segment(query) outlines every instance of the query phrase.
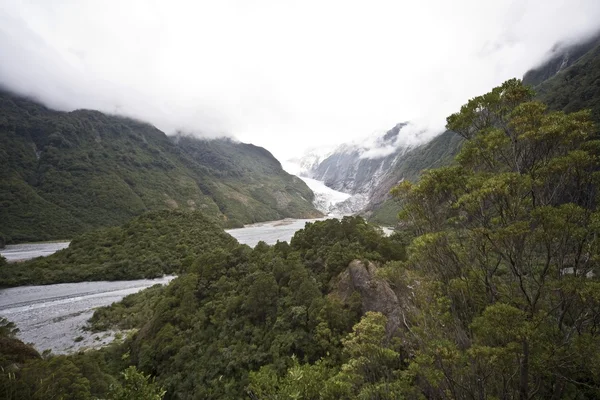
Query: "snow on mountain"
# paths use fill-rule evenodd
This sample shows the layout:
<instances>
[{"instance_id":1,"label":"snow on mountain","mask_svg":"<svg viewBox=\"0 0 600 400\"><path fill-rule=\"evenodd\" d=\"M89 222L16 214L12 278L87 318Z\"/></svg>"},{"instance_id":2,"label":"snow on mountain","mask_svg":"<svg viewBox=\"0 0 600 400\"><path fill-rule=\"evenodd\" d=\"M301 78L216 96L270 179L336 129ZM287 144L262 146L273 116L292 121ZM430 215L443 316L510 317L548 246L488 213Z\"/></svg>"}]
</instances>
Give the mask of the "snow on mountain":
<instances>
[{"instance_id":1,"label":"snow on mountain","mask_svg":"<svg viewBox=\"0 0 600 400\"><path fill-rule=\"evenodd\" d=\"M350 194L337 191L326 186L323 182L313 179L305 177L300 177L315 194L313 205L320 211L326 214L333 214L338 215L352 214L354 211L350 209L352 207L343 207L344 212L339 212L337 206L339 204L351 198Z\"/></svg>"},{"instance_id":2,"label":"snow on mountain","mask_svg":"<svg viewBox=\"0 0 600 400\"><path fill-rule=\"evenodd\" d=\"M384 134L377 136L372 136L362 144L350 143L339 146L327 157L309 171L305 175L324 182L327 186L339 191L347 193L365 195L368 199L374 189L402 154L407 151L401 132L407 123L400 123Z\"/></svg>"},{"instance_id":3,"label":"snow on mountain","mask_svg":"<svg viewBox=\"0 0 600 400\"><path fill-rule=\"evenodd\" d=\"M318 148L312 148L308 150L300 157L293 158L282 162L282 166L288 173L299 176L311 177L310 173L325 159L327 158L337 150L337 148L332 146L326 146Z\"/></svg>"},{"instance_id":4,"label":"snow on mountain","mask_svg":"<svg viewBox=\"0 0 600 400\"><path fill-rule=\"evenodd\" d=\"M360 140L339 145L334 148L311 149L301 157L289 160L284 165L285 170L303 178L316 195L315 207L323 212L343 215L356 213L364 210L375 195L387 196L389 189L404 177L397 177L394 172L410 152L426 143L432 133L421 124L402 122L385 132L376 132ZM341 193L346 198L330 197L331 193Z\"/></svg>"}]
</instances>

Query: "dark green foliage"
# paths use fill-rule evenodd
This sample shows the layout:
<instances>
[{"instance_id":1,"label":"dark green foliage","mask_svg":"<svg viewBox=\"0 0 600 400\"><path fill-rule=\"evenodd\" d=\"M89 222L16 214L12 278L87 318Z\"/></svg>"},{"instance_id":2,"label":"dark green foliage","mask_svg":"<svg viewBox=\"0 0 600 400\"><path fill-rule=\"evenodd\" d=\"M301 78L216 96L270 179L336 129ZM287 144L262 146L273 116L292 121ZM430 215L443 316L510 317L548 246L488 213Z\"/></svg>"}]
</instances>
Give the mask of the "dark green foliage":
<instances>
[{"instance_id":1,"label":"dark green foliage","mask_svg":"<svg viewBox=\"0 0 600 400\"><path fill-rule=\"evenodd\" d=\"M0 378L0 395L5 388L6 380L9 372L13 371L13 366L26 362L27 360L39 358L40 356L37 351L30 346L25 344L15 337L19 330L14 324L2 317L0 317L0 370L2 374Z\"/></svg>"},{"instance_id":2,"label":"dark green foliage","mask_svg":"<svg viewBox=\"0 0 600 400\"><path fill-rule=\"evenodd\" d=\"M592 118L596 123L600 123L600 35L585 42L565 49L542 65L526 73L523 80L525 84L534 86L537 99L547 104L550 109L572 112L588 109L592 111ZM400 209L400 205L387 195L390 189L402 179L416 182L424 170L450 165L462 146L463 139L454 132L448 130L428 143L406 153L396 165L386 182L382 183L380 190L374 197L366 211L369 221L384 225L393 225L397 222L395 217Z\"/></svg>"},{"instance_id":3,"label":"dark green foliage","mask_svg":"<svg viewBox=\"0 0 600 400\"><path fill-rule=\"evenodd\" d=\"M404 366L400 352L401 348L398 343L391 343L386 334L387 319L382 313L367 312L363 318L353 327L353 331L342 340L344 359L343 365L332 363L330 358L323 359L311 364L307 363L301 364L292 356L292 364L283 376L275 371L269 366L262 367L259 372L251 372L249 390L256 398L280 398L325 399L329 400L354 399L401 399L417 393L411 385L412 384L409 374L402 370Z\"/></svg>"},{"instance_id":4,"label":"dark green foliage","mask_svg":"<svg viewBox=\"0 0 600 400\"><path fill-rule=\"evenodd\" d=\"M147 124L94 111L80 110L68 113L53 111L31 101L0 91L0 230L8 243L28 241L71 238L92 228L117 225L148 210L165 209L200 210L219 219L223 226L240 226L247 223L291 217L311 217L319 214L312 206L312 193L302 181L284 172L276 159L266 149L225 139L203 140L180 136L169 138L162 132Z\"/></svg>"},{"instance_id":5,"label":"dark green foliage","mask_svg":"<svg viewBox=\"0 0 600 400\"><path fill-rule=\"evenodd\" d=\"M124 382L124 386L115 385L111 390L108 397L113 400L161 400L165 394L165 390L156 384L153 378L145 375L137 370L135 366L129 366L122 374Z\"/></svg>"},{"instance_id":6,"label":"dark green foliage","mask_svg":"<svg viewBox=\"0 0 600 400\"><path fill-rule=\"evenodd\" d=\"M407 331L401 335L408 352L412 354L407 370L415 377L420 391L426 398L444 398L448 392L455 398L556 398L593 399L600 395L600 359L595 356L600 348L600 336L597 329L600 304L597 260L599 255L597 193L600 146L589 112L583 111L569 114L550 110L542 103L533 100L533 91L514 78L486 94L472 99L448 119L448 126L466 139L455 166L428 171L416 185L405 182L394 189L404 206L401 216L405 228L414 234L407 263L401 268L390 266L388 271L398 286L407 285L415 288L407 316Z\"/></svg>"},{"instance_id":7,"label":"dark green foliage","mask_svg":"<svg viewBox=\"0 0 600 400\"><path fill-rule=\"evenodd\" d=\"M587 109L592 110L592 119L597 122L600 122L600 38L594 42L594 47L583 56L574 64L559 73L553 77L535 87L538 94L538 98L552 109L568 112L572 112Z\"/></svg>"},{"instance_id":8,"label":"dark green foliage","mask_svg":"<svg viewBox=\"0 0 600 400\"><path fill-rule=\"evenodd\" d=\"M27 262L6 264L0 271L0 286L13 286L29 284L44 284L93 280L120 280L150 278L186 271L200 254L212 248L228 248L237 245L237 241L225 232L216 222L197 211L170 211L164 210L151 212L137 217L120 227L105 228L89 232L74 239L68 248L47 257L39 258Z\"/></svg>"},{"instance_id":9,"label":"dark green foliage","mask_svg":"<svg viewBox=\"0 0 600 400\"><path fill-rule=\"evenodd\" d=\"M390 238L383 237L378 229L366 224L360 217L348 217L341 221L331 220L308 224L304 230L298 232L290 245L285 242L270 246L260 242L254 249L241 245L229 248L216 246L195 259L189 273L178 278L165 288L155 288L129 296L120 304L98 310L92 321L93 327L119 326L140 329L125 347L130 359L140 370L157 377L157 382L168 390L165 398L242 398L248 382L248 372L266 365L281 374L290 364L292 354L304 362L313 362L328 356L337 363L343 358L341 341L360 317L361 301L355 298L345 304L329 294L328 281L349 262L339 247L351 249L351 255L383 262L404 257L402 245ZM122 318L128 322L120 325Z\"/></svg>"},{"instance_id":10,"label":"dark green foliage","mask_svg":"<svg viewBox=\"0 0 600 400\"><path fill-rule=\"evenodd\" d=\"M394 238L384 237L379 229L359 217L345 217L341 220L333 219L318 221L307 225L307 229L298 231L291 240L290 246L292 250L298 251L304 262L308 264L319 279L320 283L324 286L335 276L345 269L353 259L368 259L374 261L379 261L405 258L404 249Z\"/></svg>"},{"instance_id":11,"label":"dark green foliage","mask_svg":"<svg viewBox=\"0 0 600 400\"><path fill-rule=\"evenodd\" d=\"M448 119L448 127L465 139L455 165L427 171L416 184L405 180L394 192L402 203L402 233L384 239L379 230L357 217L315 222L296 234L290 243L258 244L254 249L234 243L210 230L195 254L184 248L165 254L165 263L180 267L181 275L165 288L155 288L127 297L123 303L99 310L92 321L92 328L123 327L137 332L123 343L98 351L66 357L25 357L16 375L0 375L11 399L69 396L80 398L132 395L160 396L165 388L165 399L267 398L342 399L554 398L593 399L600 397L600 284L598 280L600 214L596 201L600 145L588 112L556 113L532 99L533 92L514 79L485 95L474 98ZM378 261L381 266L377 274L398 299L389 314L363 313L363 301L355 296L342 301L334 290L335 279L354 258ZM82 243L91 250L105 239L137 242L123 228L102 230L103 234ZM177 246L154 234L146 236L147 243ZM399 317L399 327L392 333L387 322ZM119 261L134 247L123 243ZM173 229L172 234L178 240L189 229ZM130 383L139 383L140 391L128 392ZM121 388L118 377L124 369L126 378Z\"/></svg>"},{"instance_id":12,"label":"dark green foliage","mask_svg":"<svg viewBox=\"0 0 600 400\"><path fill-rule=\"evenodd\" d=\"M160 300L165 287L161 285L155 285L138 293L131 294L127 296L122 300L107 307L103 307L96 310L90 321L90 329L93 331L105 331L111 328L123 329L125 330L135 328L140 326L150 319L158 301Z\"/></svg>"},{"instance_id":13,"label":"dark green foliage","mask_svg":"<svg viewBox=\"0 0 600 400\"><path fill-rule=\"evenodd\" d=\"M86 399L94 397L111 399L160 398L165 388L165 399L237 399L247 396L250 372L264 367L279 377L295 362L313 363L327 357L326 372L331 375L353 354L345 351L344 339L360 319L362 303L358 293L343 301L331 292L330 283L354 257L383 262L405 258L404 246L396 237L384 237L379 229L367 224L361 217L347 217L342 220L328 220L309 224L294 237L291 244L280 242L271 247L261 241L254 249L239 244L213 222L199 213L158 211L138 217L121 227L93 231L75 240L71 247L48 258L55 267L39 275L75 274L75 265L82 267L104 258L104 265L110 265L110 261L130 260L130 267L152 265L142 257L159 256L166 265L175 265L180 276L165 287L156 286L127 297L120 303L99 309L91 320L91 330L115 328L132 329L135 333L122 344L114 344L103 349L74 355L21 360L17 372L2 377L11 399L71 398ZM12 332L13 326L7 325L5 331Z\"/></svg>"}]
</instances>

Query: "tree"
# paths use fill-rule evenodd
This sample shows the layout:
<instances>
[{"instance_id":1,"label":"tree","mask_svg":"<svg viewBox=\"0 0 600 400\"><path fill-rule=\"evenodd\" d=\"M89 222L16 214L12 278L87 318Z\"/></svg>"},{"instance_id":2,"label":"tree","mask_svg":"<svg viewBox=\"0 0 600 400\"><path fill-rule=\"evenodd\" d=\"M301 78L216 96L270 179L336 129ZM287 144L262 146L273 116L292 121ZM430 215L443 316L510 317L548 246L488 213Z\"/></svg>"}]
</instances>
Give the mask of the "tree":
<instances>
[{"instance_id":1,"label":"tree","mask_svg":"<svg viewBox=\"0 0 600 400\"><path fill-rule=\"evenodd\" d=\"M599 348L600 296L592 295L599 287L597 276L599 214L596 202L600 147L588 111L572 113L549 112L544 104L532 100L534 92L514 78L486 94L471 100L448 119L447 127L466 139L455 166L426 172L418 185L405 183L394 189L394 195L403 202L402 221L417 235L409 250L408 267L421 273L424 281L431 280L439 285L421 285L416 291L434 289L435 296L445 300L451 328L443 327L445 337L425 335L417 328L433 321L415 317L412 341L422 376L428 383L427 392L432 398L445 396L481 398L492 395L502 398L560 397L584 389L597 396L600 380L598 361L580 350L583 343L593 349Z\"/></svg>"},{"instance_id":2,"label":"tree","mask_svg":"<svg viewBox=\"0 0 600 400\"><path fill-rule=\"evenodd\" d=\"M112 400L162 400L162 399L166 392L162 387L155 383L153 378L138 371L135 366L131 366L121 373L124 380L124 385L113 386L109 394L109 398Z\"/></svg>"}]
</instances>

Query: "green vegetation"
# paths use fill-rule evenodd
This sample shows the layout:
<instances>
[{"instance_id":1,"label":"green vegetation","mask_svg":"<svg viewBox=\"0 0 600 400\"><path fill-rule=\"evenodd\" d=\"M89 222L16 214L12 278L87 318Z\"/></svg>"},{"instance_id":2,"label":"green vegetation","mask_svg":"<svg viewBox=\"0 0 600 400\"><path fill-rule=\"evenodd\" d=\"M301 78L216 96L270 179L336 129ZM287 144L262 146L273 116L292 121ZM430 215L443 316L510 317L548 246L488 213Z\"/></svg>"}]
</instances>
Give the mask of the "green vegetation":
<instances>
[{"instance_id":1,"label":"green vegetation","mask_svg":"<svg viewBox=\"0 0 600 400\"><path fill-rule=\"evenodd\" d=\"M526 72L523 80L525 84L533 86L536 93L536 99L546 104L552 110L572 112L590 108L593 121L600 125L600 36L596 37L584 43L572 46L539 67ZM397 223L396 216L400 209L400 204L388 195L390 189L403 179L416 182L425 170L450 165L461 147L464 139L453 131L447 131L427 143L406 153L375 194L365 213L370 222L391 226Z\"/></svg>"},{"instance_id":2,"label":"green vegetation","mask_svg":"<svg viewBox=\"0 0 600 400\"><path fill-rule=\"evenodd\" d=\"M593 47L575 63L551 78L535 86L539 100L547 104L550 109L571 112L587 109L591 110L592 119L597 122L600 122L600 39L596 39L593 43Z\"/></svg>"},{"instance_id":3,"label":"green vegetation","mask_svg":"<svg viewBox=\"0 0 600 400\"><path fill-rule=\"evenodd\" d=\"M544 104L532 100L533 92L516 80L511 80L487 94L470 100L458 113L448 117L448 127L466 139L456 165L427 172L417 185L403 183L394 192L405 204L401 216L406 227L415 233L405 267L387 271L399 285L415 285L414 311L407 315L408 329L401 334L406 351L412 355L407 368L426 397L441 398L450 393L453 398L597 398L600 394L598 316L599 304L597 270L598 251L596 187L600 145L588 112L566 113L548 111Z\"/></svg>"},{"instance_id":4,"label":"green vegetation","mask_svg":"<svg viewBox=\"0 0 600 400\"><path fill-rule=\"evenodd\" d=\"M128 295L121 301L106 307L97 308L89 322L89 329L94 332L105 331L114 328L122 330L127 330L139 327L151 319L153 313L165 290L165 286L157 284L140 292Z\"/></svg>"},{"instance_id":5,"label":"green vegetation","mask_svg":"<svg viewBox=\"0 0 600 400\"><path fill-rule=\"evenodd\" d=\"M157 399L289 399L547 399L595 399L600 397L600 256L600 214L595 196L600 176L600 141L588 110L569 114L552 110L534 99L532 90L515 79L471 100L448 119L448 127L465 141L453 165L426 171L418 183L402 182L393 193L402 206L401 219L402 233L387 237L359 217L319 221L296 233L290 243L258 244L254 249L225 240L223 245L211 235L207 242L214 243L191 256L178 278L167 285L129 296L122 303L99 310L91 321L91 329L126 328L134 332L124 341L100 350L64 357L40 357L36 354L14 359L0 374L0 388L13 399L46 398L127 398L138 394Z\"/></svg>"},{"instance_id":6,"label":"green vegetation","mask_svg":"<svg viewBox=\"0 0 600 400\"><path fill-rule=\"evenodd\" d=\"M129 366L122 374L124 381L124 385L117 385L112 387L109 396L110 399L119 400L161 400L166 392L163 388L157 385L154 381L154 379L138 371L135 366Z\"/></svg>"},{"instance_id":7,"label":"green vegetation","mask_svg":"<svg viewBox=\"0 0 600 400\"><path fill-rule=\"evenodd\" d=\"M54 356L46 353L42 356L30 346L15 338L17 332L13 324L0 317L0 398L8 400L44 400L53 399L76 400L90 400L100 398L110 400L162 400L165 390L155 383L153 379L140 372L133 365L123 370L119 379L113 378L123 362L107 361L116 358L115 347L101 352L80 353L72 356Z\"/></svg>"},{"instance_id":8,"label":"green vegetation","mask_svg":"<svg viewBox=\"0 0 600 400\"><path fill-rule=\"evenodd\" d=\"M600 397L600 336L597 331L600 312L598 268L600 214L596 201L600 146L588 112L566 113L548 111L546 105L532 100L533 92L514 79L489 93L473 99L448 119L448 127L466 139L455 166L427 171L417 185L406 181L393 190L403 207L401 219L405 232L412 235L406 263L387 263L380 272L399 297L402 326L392 335L385 331L390 326L384 315L368 312L343 341L343 364L326 357L315 362L301 363L292 357L291 365L283 375L266 366L251 374L250 388L257 398L347 399L448 398L460 399L491 398L515 399L550 398L593 399Z\"/></svg>"},{"instance_id":9,"label":"green vegetation","mask_svg":"<svg viewBox=\"0 0 600 400\"><path fill-rule=\"evenodd\" d=\"M27 262L6 264L0 270L0 287L15 286L30 284L43 284L97 280L123 280L161 277L166 274L180 273L188 270L198 256L213 248L229 248L237 245L237 241L229 235L213 220L196 211L172 211L164 210L147 213L133 219L122 226L100 229L86 233L74 239L68 248L47 257L41 257Z\"/></svg>"},{"instance_id":10,"label":"green vegetation","mask_svg":"<svg viewBox=\"0 0 600 400\"><path fill-rule=\"evenodd\" d=\"M301 180L286 173L276 159L266 149L225 139L203 140L184 136L168 137L162 132L147 124L94 111L80 110L68 113L53 111L29 100L0 91L0 239L9 243L72 238L93 228L118 225L149 210L165 209L198 210L217 218L223 226L232 227L248 223L292 217L312 217L320 214L311 205L313 194Z\"/></svg>"},{"instance_id":11,"label":"green vegetation","mask_svg":"<svg viewBox=\"0 0 600 400\"><path fill-rule=\"evenodd\" d=\"M55 390L73 390L72 382L81 382L82 393L89 389L89 396L112 398L115 392L109 389L121 372L134 365L149 385L154 385L148 378L149 374L155 378L157 393L164 387L166 399L185 398L242 398L247 395L251 372L267 366L280 374L293 365L292 356L303 362L315 362L327 356L339 364L345 359L344 340L360 318L362 307L360 296L355 294L346 298L337 294L336 278L353 258L377 260L381 263L405 258L404 246L397 236L385 238L378 229L358 217L347 217L342 220L327 220L309 224L293 238L290 244L284 242L271 246L260 243L253 249L243 245L228 246L215 242L196 256L188 270L166 287L155 287L127 297L122 303L98 310L92 320L92 329L105 329L109 327L132 328L137 332L124 342L104 349L66 357L51 358L63 360L55 367L43 364L51 373L71 376ZM26 398L31 384L29 370L23 367L15 382L10 381L15 392L14 399ZM47 377L36 368L35 376L42 381Z\"/></svg>"}]
</instances>

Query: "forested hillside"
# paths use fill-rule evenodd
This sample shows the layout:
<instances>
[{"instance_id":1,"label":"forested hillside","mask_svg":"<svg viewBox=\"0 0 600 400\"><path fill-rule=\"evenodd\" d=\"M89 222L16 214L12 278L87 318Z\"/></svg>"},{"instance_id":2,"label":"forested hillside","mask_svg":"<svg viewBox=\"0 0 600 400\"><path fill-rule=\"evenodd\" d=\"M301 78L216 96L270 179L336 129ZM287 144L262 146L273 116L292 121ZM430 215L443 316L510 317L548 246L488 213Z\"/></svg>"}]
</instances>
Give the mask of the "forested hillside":
<instances>
[{"instance_id":1,"label":"forested hillside","mask_svg":"<svg viewBox=\"0 0 600 400\"><path fill-rule=\"evenodd\" d=\"M576 63L558 73L551 78L534 87L540 100L546 103L552 109L570 112L586 109L592 110L592 117L596 122L600 122L600 37L598 37L590 43L591 49L578 59Z\"/></svg>"},{"instance_id":2,"label":"forested hillside","mask_svg":"<svg viewBox=\"0 0 600 400\"><path fill-rule=\"evenodd\" d=\"M450 164L459 151L463 141L462 137L451 131L446 131L427 143L407 151L388 172L385 179L378 185L365 209L362 213L372 222L384 225L396 225L400 205L390 197L390 190L402 180L417 181L422 173L426 170L443 166Z\"/></svg>"},{"instance_id":3,"label":"forested hillside","mask_svg":"<svg viewBox=\"0 0 600 400\"><path fill-rule=\"evenodd\" d=\"M214 219L206 216L198 211L179 211L164 210L149 212L134 218L121 226L102 228L91 231L75 238L67 248L49 256L18 263L9 263L0 268L0 287L103 280L125 280L160 277L166 274L173 274L186 272L199 255L213 248L228 248L238 245L237 241L223 230Z\"/></svg>"},{"instance_id":4,"label":"forested hillside","mask_svg":"<svg viewBox=\"0 0 600 400\"><path fill-rule=\"evenodd\" d=\"M589 112L563 113L535 100L533 90L514 79L470 101L448 119L448 127L465 141L453 165L427 171L416 184L405 180L393 193L402 204L401 231L389 238L357 216L308 224L289 243L259 244L253 249L206 236L214 245L194 256L171 285L128 296L123 302L95 312L90 329L123 328L136 332L122 343L104 349L65 357L41 357L12 339L10 328L1 332L13 358L1 358L0 389L6 399L46 399L69 393L72 399L106 398L123 400L134 382L151 399L291 399L595 399L600 397L600 289L598 260L600 255L598 202L600 139ZM87 240L80 245L93 250L95 245Z\"/></svg>"},{"instance_id":5,"label":"forested hillside","mask_svg":"<svg viewBox=\"0 0 600 400\"><path fill-rule=\"evenodd\" d=\"M238 226L247 223L291 217L312 217L320 214L312 207L313 194L301 180L283 171L279 162L266 149L225 139L205 140L182 136L170 137L148 124L87 110L80 110L68 113L53 111L32 101L0 91L0 191L0 234L8 243L13 242L70 238L96 227L118 225L146 211L160 209L202 210L205 214L215 216L223 226Z\"/></svg>"},{"instance_id":6,"label":"forested hillside","mask_svg":"<svg viewBox=\"0 0 600 400\"><path fill-rule=\"evenodd\" d=\"M592 120L600 124L600 36L596 36L581 43L564 48L543 64L527 72L523 79L524 84L533 86L536 93L536 98L548 105L549 109L570 112L591 109ZM406 152L399 160L378 187L366 208L364 213L370 221L386 225L393 225L401 206L389 196L389 190L402 179L416 181L424 170L449 165L462 146L463 138L452 131L447 131L426 144Z\"/></svg>"},{"instance_id":7,"label":"forested hillside","mask_svg":"<svg viewBox=\"0 0 600 400\"><path fill-rule=\"evenodd\" d=\"M125 298L123 302L97 311L92 321L92 329L105 329L112 326L138 330L128 341L103 350L41 360L34 353L28 358L15 362L0 359L0 396L9 399L45 399L72 391L72 399L113 398L109 387L118 381L119 373L132 366L157 378L157 383L167 391L165 398L176 399L202 398L211 399L248 397L251 372L265 365L282 374L290 364L292 355L304 362L317 362L320 358L329 357L337 363L344 359L342 340L365 311L379 309L368 297L378 298L378 292L371 286L379 279L373 274L362 278L345 276L344 272L352 259L371 260L380 264L405 258L403 242L399 236L386 239L378 229L358 217L347 217L342 220L329 220L312 223L295 235L290 244L285 242L270 246L260 242L254 249L238 244L232 245L205 226L199 229L209 231L206 236L189 245L190 249L196 247L201 250L168 287L151 289ZM70 254L65 253L58 258L79 260L86 258L85 249L95 253L100 246L86 239L86 235ZM178 251L168 253L174 261L179 259ZM153 235L146 235L148 242L157 246L161 241L150 241ZM161 229L166 223L158 221L152 224ZM62 381L51 383L55 376L63 376ZM21 345L12 341L17 350Z\"/></svg>"}]
</instances>

